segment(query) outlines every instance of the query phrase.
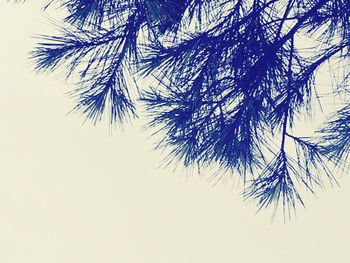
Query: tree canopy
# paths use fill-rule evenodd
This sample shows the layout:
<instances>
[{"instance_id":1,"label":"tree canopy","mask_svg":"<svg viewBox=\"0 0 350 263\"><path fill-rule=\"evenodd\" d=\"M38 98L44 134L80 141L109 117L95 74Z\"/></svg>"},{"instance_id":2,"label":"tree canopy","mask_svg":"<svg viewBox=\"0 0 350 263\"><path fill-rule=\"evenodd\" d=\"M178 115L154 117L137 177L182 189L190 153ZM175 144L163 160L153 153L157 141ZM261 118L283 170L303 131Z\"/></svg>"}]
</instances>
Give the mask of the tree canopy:
<instances>
[{"instance_id":1,"label":"tree canopy","mask_svg":"<svg viewBox=\"0 0 350 263\"><path fill-rule=\"evenodd\" d=\"M77 99L75 110L81 112L95 123L107 115L112 125L120 125L138 116L137 105L146 105L146 113L151 119L148 127L161 136L157 147L169 149L171 161L180 162L187 166L209 167L216 166L222 172L239 176L244 182L243 197L257 199L258 209L272 206L281 207L286 214L292 212L298 203L304 205L300 192L302 188L314 192L317 187L323 187L325 179L335 184L334 170L349 171L348 159L350 150L349 56L350 40L350 2L345 0L129 0L51 0L44 8L53 7L66 9L67 15L60 25L61 34L53 36L41 36L41 41L31 55L38 72L60 70L77 81L74 93ZM332 96L339 98L343 102L321 127L315 130L312 136L295 133L300 119L312 119L318 103L322 105L321 87L317 84L320 68L326 65L329 69L332 84ZM144 86L141 80L146 77L153 80L150 85Z\"/></svg>"}]
</instances>

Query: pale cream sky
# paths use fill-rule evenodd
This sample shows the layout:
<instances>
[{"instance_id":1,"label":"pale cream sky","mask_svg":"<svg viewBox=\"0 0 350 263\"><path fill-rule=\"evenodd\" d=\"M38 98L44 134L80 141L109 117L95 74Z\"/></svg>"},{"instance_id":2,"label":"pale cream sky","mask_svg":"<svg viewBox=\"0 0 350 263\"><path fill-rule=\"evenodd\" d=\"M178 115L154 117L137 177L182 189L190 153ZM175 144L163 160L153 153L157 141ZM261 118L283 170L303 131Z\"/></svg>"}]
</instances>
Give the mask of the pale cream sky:
<instances>
[{"instance_id":1,"label":"pale cream sky","mask_svg":"<svg viewBox=\"0 0 350 263\"><path fill-rule=\"evenodd\" d=\"M318 192L317 198L305 195L307 210L298 209L298 218L285 224L280 219L269 225L270 213L255 214L255 204L242 201L239 195L240 189L220 184L214 187L203 177L188 177L188 172L180 169L173 173L171 169L157 168L163 156L152 150L152 141L145 141L148 135L139 131L139 121L122 133L116 132L110 135L107 126L82 125L82 119L74 115L67 115L73 104L64 94L73 87L52 75L35 75L27 58L35 40L31 36L35 33L49 33L51 29L40 10L40 1L18 6L1 1L0 6L0 75L1 79L0 114L0 263L193 263L281 263L350 263L350 226L350 177L340 179L341 187Z\"/></svg>"}]
</instances>

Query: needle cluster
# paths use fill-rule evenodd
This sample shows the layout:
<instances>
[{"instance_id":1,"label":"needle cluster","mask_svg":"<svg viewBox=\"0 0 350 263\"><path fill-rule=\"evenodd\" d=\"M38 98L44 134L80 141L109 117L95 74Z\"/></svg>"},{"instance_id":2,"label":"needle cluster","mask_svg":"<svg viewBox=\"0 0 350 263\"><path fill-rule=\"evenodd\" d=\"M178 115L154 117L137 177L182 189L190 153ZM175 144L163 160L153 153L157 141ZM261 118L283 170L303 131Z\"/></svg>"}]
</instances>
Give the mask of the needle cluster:
<instances>
[{"instance_id":1,"label":"needle cluster","mask_svg":"<svg viewBox=\"0 0 350 263\"><path fill-rule=\"evenodd\" d=\"M299 189L304 188L312 192L317 187L322 187L324 179L335 182L332 172L333 167L348 168L350 145L349 63L350 39L350 2L346 0L132 0L52 0L48 5L67 9L67 16L62 25L61 35L55 36L42 36L41 41L31 55L38 71L64 70L67 77L78 76L77 87L74 92L78 99L76 109L96 123L107 113L111 123L120 124L137 116L137 100L144 104L151 119L149 126L162 136L157 147L169 149L171 158L188 166L218 166L221 171L238 174L244 182L244 197L258 200L258 208L282 206L285 212L293 210L298 203L304 205ZM337 77L332 88L333 96L343 98L344 106L333 113L323 127L315 131L315 136L303 136L295 133L300 119L313 117L315 101L322 103L321 90L316 81L320 68L325 66L342 65L331 69ZM153 85L138 90L138 79L140 75L153 78ZM137 96L130 95L133 89L137 91ZM303 44L307 39L308 47Z\"/></svg>"}]
</instances>

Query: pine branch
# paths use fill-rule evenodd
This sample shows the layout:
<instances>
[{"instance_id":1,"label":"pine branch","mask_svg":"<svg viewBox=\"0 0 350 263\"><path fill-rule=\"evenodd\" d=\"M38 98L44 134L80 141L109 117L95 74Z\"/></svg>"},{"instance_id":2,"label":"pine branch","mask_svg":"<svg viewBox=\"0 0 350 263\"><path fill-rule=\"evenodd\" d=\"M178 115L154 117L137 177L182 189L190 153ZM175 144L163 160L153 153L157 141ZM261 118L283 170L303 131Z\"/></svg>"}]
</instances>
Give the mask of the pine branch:
<instances>
[{"instance_id":1,"label":"pine branch","mask_svg":"<svg viewBox=\"0 0 350 263\"><path fill-rule=\"evenodd\" d=\"M349 101L345 101L344 107L335 113L314 137L294 136L298 118L312 117L313 101L318 98L319 88L315 81L318 77L319 69L334 61L348 67L350 44L349 1L343 0L234 0L182 0L178 1L162 0L115 0L111 1L101 0L51 0L44 8L56 5L67 10L67 17L62 23L62 33L58 36L41 36L42 41L32 53L38 71L52 71L64 68L66 77L78 78L76 91L77 103L76 109L94 122L100 121L107 112L111 124L122 123L136 115L136 99L131 94L130 78L137 83L139 74L154 80L152 87L144 87L138 100L146 105L148 115L151 119L148 128L155 129L154 135L162 137L156 147L170 149L166 162L182 163L186 166L210 167L218 166L221 171L240 175L245 183L244 196L258 200L258 209L273 205L290 214L298 203L303 204L300 184L313 193L315 187L323 187L324 178L336 184L333 169L334 163L343 168L348 167L350 147ZM335 96L348 96L349 71L338 71L340 87L334 87ZM300 43L304 38L315 39L307 50Z\"/></svg>"}]
</instances>

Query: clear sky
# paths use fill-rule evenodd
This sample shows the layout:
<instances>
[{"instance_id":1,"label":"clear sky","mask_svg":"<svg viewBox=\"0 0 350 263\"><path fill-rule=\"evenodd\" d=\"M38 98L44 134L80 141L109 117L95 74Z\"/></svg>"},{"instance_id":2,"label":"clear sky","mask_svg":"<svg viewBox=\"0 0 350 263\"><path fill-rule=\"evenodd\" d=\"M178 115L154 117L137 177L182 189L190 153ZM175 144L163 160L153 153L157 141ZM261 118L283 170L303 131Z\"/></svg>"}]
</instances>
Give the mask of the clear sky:
<instances>
[{"instance_id":1,"label":"clear sky","mask_svg":"<svg viewBox=\"0 0 350 263\"><path fill-rule=\"evenodd\" d=\"M149 134L140 132L140 121L122 131L110 133L107 125L94 126L89 124L82 125L82 119L75 115L67 115L73 105L65 94L73 87L55 75L36 75L27 57L36 40L32 36L36 33L52 33L52 27L40 10L40 0L18 6L1 1L0 6L0 94L0 263L215 263L330 263L349 263L350 225L350 179L347 175L340 179L341 188L329 188L325 191L318 191L317 197L304 195L307 209L298 209L298 217L285 224L278 218L270 225L271 213L263 212L256 215L254 203L243 202L239 194L242 188L232 187L230 183L213 186L205 176L191 176L189 171L158 168L162 158L161 153L152 150L152 140L147 140Z\"/></svg>"}]
</instances>

